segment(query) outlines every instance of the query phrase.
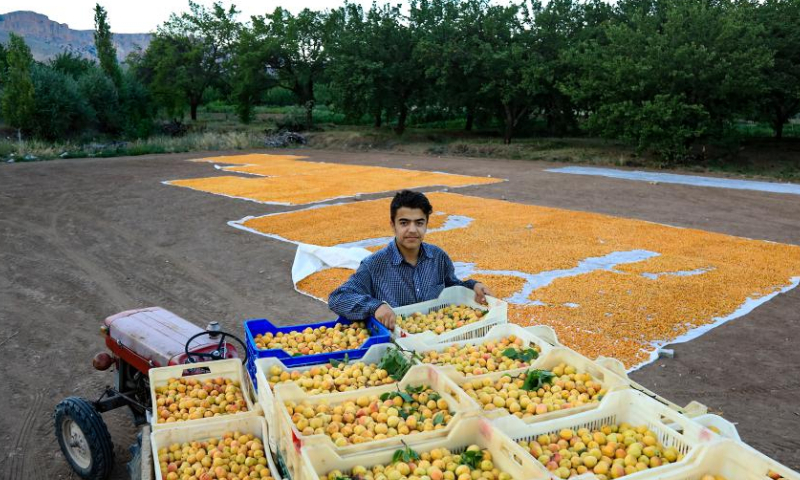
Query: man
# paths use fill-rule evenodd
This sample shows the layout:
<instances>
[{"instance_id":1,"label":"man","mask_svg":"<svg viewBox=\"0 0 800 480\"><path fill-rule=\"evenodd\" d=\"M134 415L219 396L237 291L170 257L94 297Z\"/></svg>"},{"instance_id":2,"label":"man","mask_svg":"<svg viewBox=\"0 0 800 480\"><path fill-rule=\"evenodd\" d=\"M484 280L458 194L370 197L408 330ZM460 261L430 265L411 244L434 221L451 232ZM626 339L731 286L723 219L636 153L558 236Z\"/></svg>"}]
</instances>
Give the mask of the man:
<instances>
[{"instance_id":1,"label":"man","mask_svg":"<svg viewBox=\"0 0 800 480\"><path fill-rule=\"evenodd\" d=\"M485 303L485 296L491 294L488 288L481 283L471 280L461 281L455 276L453 262L441 248L423 242L432 208L426 196L419 192L404 190L395 195L390 208L390 223L396 236L386 247L364 259L355 273L329 296L329 306L332 311L351 320L359 320L373 316L390 330L394 329L396 317L392 308L421 302L437 298L445 287L460 285L474 290L476 303Z\"/></svg>"}]
</instances>

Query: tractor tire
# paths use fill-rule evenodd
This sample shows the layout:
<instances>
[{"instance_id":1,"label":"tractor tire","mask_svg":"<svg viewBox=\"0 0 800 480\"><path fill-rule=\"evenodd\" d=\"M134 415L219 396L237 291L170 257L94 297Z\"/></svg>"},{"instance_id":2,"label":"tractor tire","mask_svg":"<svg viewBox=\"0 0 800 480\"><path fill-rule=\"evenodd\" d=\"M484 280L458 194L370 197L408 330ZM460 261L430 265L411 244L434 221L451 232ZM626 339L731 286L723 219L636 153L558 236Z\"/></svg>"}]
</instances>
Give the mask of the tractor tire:
<instances>
[{"instance_id":1,"label":"tractor tire","mask_svg":"<svg viewBox=\"0 0 800 480\"><path fill-rule=\"evenodd\" d=\"M86 480L106 480L111 474L114 464L114 449L109 432L101 416L89 401L78 397L68 397L56 406L54 414L55 433L62 452L74 471L82 478Z\"/></svg>"}]
</instances>

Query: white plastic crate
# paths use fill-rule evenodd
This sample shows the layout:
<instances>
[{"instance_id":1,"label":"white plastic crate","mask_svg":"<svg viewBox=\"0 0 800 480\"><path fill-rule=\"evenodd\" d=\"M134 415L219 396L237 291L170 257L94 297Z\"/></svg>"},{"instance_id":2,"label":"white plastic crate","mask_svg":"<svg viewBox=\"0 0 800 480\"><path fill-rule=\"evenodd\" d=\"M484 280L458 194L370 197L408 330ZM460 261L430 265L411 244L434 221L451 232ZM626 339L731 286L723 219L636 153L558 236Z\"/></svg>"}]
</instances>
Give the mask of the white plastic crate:
<instances>
[{"instance_id":1,"label":"white plastic crate","mask_svg":"<svg viewBox=\"0 0 800 480\"><path fill-rule=\"evenodd\" d=\"M208 422L221 417L245 415L259 415L251 397L251 388L248 376L245 371L240 359L226 359L221 360L154 368L149 369L149 377L151 401L153 412L151 423L153 431L174 428L181 425ZM165 423L157 423L156 402L156 388L165 385L170 378L180 378L189 377L199 380L204 380L210 378L223 377L238 381L244 398L247 404L248 411L214 417L184 421ZM205 373L193 374L193 371L209 370Z\"/></svg>"},{"instance_id":2,"label":"white plastic crate","mask_svg":"<svg viewBox=\"0 0 800 480\"><path fill-rule=\"evenodd\" d=\"M173 444L196 441L205 441L211 438L220 438L227 432L240 432L244 434L252 434L260 439L264 445L267 464L274 480L282 480L272 458L267 439L267 429L264 418L256 416L229 416L227 417L216 417L212 421L199 424L184 422L177 428L166 429L152 432L150 437L156 480L163 480L161 473L158 452L160 448L167 447Z\"/></svg>"},{"instance_id":3,"label":"white plastic crate","mask_svg":"<svg viewBox=\"0 0 800 480\"><path fill-rule=\"evenodd\" d=\"M723 440L717 443L701 448L692 463L684 462L677 470L672 470L668 473L659 474L658 480L699 480L705 475L721 475L727 480L769 480L768 472L772 471L787 480L800 480L800 473L792 470L743 443L732 440Z\"/></svg>"},{"instance_id":4,"label":"white plastic crate","mask_svg":"<svg viewBox=\"0 0 800 480\"><path fill-rule=\"evenodd\" d=\"M551 478L546 470L522 448L496 428L486 419L479 417L470 417L458 423L445 438L429 439L418 439L410 435L406 440L406 444L419 454L438 448L446 448L452 453L462 453L469 445L476 445L490 452L495 467L511 475L514 480L542 480ZM292 480L318 480L331 471L338 470L346 475L354 467L359 465L368 468L377 465L387 465L391 463L395 449L381 449L350 456L342 457L326 446L313 446L302 448L302 467L298 475Z\"/></svg>"},{"instance_id":5,"label":"white plastic crate","mask_svg":"<svg viewBox=\"0 0 800 480\"><path fill-rule=\"evenodd\" d=\"M595 359L595 363L621 377L625 378L630 387L635 390L639 391L681 413L690 417L696 417L707 414L708 409L707 406L696 401L692 401L683 407L671 401L664 398L631 379L627 375L627 371L623 363L617 359L610 357L600 356Z\"/></svg>"},{"instance_id":6,"label":"white plastic crate","mask_svg":"<svg viewBox=\"0 0 800 480\"><path fill-rule=\"evenodd\" d=\"M424 340L430 342L451 342L481 337L485 335L493 325L507 323L508 311L508 303L490 296L485 297L488 305L481 305L475 301L475 292L465 287L457 286L444 289L437 299L392 309L396 315L408 316L414 313L421 313L426 314L450 305L463 305L488 310L481 320L440 334L428 331L417 334L411 334L395 325L394 338L405 338L410 337Z\"/></svg>"},{"instance_id":7,"label":"white plastic crate","mask_svg":"<svg viewBox=\"0 0 800 480\"><path fill-rule=\"evenodd\" d=\"M599 382L608 393L629 388L627 377L623 378L616 374L598 365L571 349L564 347L552 349L540 357L529 367L522 369L465 377L459 374L454 375L450 373L451 377L460 387L468 382L483 380L488 378L494 382L506 375L516 376L530 369L550 370L560 364L565 363L575 367L577 373L589 373L595 381ZM521 421L528 423L537 423L553 419L572 415L597 408L606 400L607 394L600 402L554 411L543 414L530 416ZM493 419L511 415L505 408L497 408L489 411L483 410L476 400L469 397L487 418Z\"/></svg>"},{"instance_id":8,"label":"white plastic crate","mask_svg":"<svg viewBox=\"0 0 800 480\"><path fill-rule=\"evenodd\" d=\"M411 368L400 382L383 386L367 388L352 392L342 392L323 395L310 396L292 384L277 384L274 390L275 398L275 433L277 440L277 450L284 460L289 471L294 473L299 466L300 449L305 446L324 445L341 456L347 456L385 448L395 449L402 448L403 442L413 438L420 440L442 438L448 434L458 422L465 418L478 415L477 406L448 376L441 373L434 367L427 365L418 365ZM449 423L442 429L426 432L420 432L340 447L335 446L330 437L324 434L304 436L297 429L293 423L287 409L283 407L286 401L292 401L298 404L307 400L317 404L335 405L364 396L380 395L386 392L403 391L409 386L427 385L444 399L453 415Z\"/></svg>"},{"instance_id":9,"label":"white plastic crate","mask_svg":"<svg viewBox=\"0 0 800 480\"><path fill-rule=\"evenodd\" d=\"M557 434L563 429L577 430L581 428L596 430L606 425L626 422L634 426L644 425L656 434L659 442L666 447L672 447L685 456L681 461L653 469L646 470L625 476L626 480L653 478L662 479L665 473L674 471L682 465L694 462L702 446L716 443L722 441L718 435L667 406L635 390L628 389L609 393L598 408L566 417L533 424L527 424L515 416L506 416L493 420L494 425L514 441L531 441L543 434ZM593 478L591 474L585 474L579 478Z\"/></svg>"},{"instance_id":10,"label":"white plastic crate","mask_svg":"<svg viewBox=\"0 0 800 480\"><path fill-rule=\"evenodd\" d=\"M257 391L257 398L263 409L269 425L270 444L273 449L277 449L277 437L276 430L273 426L274 420L274 401L275 395L268 381L268 372L272 366L277 366L290 373L294 371L304 372L320 365L310 365L294 367L287 367L277 358L268 357L255 359ZM388 349L397 349L395 345L388 343L384 343L371 346L363 358L351 360L347 363L355 363L362 362L366 364L378 364ZM284 387L287 391L296 389L294 395L301 395L305 392L293 382L287 382Z\"/></svg>"},{"instance_id":11,"label":"white plastic crate","mask_svg":"<svg viewBox=\"0 0 800 480\"><path fill-rule=\"evenodd\" d=\"M742 440L741 439L734 424L720 416L713 414L705 414L689 418L691 418L691 420L710 429L715 428L719 431L718 434L722 437L738 441Z\"/></svg>"},{"instance_id":12,"label":"white plastic crate","mask_svg":"<svg viewBox=\"0 0 800 480\"><path fill-rule=\"evenodd\" d=\"M492 326L484 336L468 340L464 340L445 343L429 342L424 339L411 337L399 338L395 341L405 350L412 351L421 357L426 352L432 351L441 352L452 346L459 346L469 344L480 345L489 340L498 340L513 335L523 340L525 348L533 344L540 348L539 358L554 348L550 343L534 335L527 329L515 324L505 323ZM457 371L454 365L437 365L442 371L455 376L466 376ZM526 370L531 367L522 367L524 368L503 371L503 373L512 373Z\"/></svg>"}]
</instances>

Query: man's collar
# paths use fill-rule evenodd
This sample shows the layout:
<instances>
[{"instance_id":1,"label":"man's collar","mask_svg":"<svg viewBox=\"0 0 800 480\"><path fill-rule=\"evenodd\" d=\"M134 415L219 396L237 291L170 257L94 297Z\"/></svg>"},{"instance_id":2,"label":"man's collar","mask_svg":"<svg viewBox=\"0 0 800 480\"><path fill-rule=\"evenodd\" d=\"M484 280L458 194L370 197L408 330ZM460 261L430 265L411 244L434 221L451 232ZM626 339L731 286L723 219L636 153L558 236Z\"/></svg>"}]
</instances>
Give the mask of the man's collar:
<instances>
[{"instance_id":1,"label":"man's collar","mask_svg":"<svg viewBox=\"0 0 800 480\"><path fill-rule=\"evenodd\" d=\"M391 257L392 264L396 266L401 264L404 260L404 258L400 252L398 246L397 248L396 239L392 239L390 247ZM431 253L424 243L421 243L420 248L420 258L426 257L429 258L433 258Z\"/></svg>"}]
</instances>

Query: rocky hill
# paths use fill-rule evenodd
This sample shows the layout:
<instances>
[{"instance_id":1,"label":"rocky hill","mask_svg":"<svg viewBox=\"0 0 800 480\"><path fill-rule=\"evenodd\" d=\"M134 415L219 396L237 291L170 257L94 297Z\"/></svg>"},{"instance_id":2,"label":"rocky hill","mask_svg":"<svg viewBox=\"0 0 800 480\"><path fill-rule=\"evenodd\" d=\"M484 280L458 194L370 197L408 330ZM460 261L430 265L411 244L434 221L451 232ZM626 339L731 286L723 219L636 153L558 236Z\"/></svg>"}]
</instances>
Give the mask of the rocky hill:
<instances>
[{"instance_id":1,"label":"rocky hill","mask_svg":"<svg viewBox=\"0 0 800 480\"><path fill-rule=\"evenodd\" d=\"M67 25L50 20L47 16L26 10L0 14L0 42L4 43L8 41L9 33L14 33L23 37L30 48L35 59L40 61L49 59L66 49L87 58L96 59L96 50L94 45L93 30L73 30ZM117 52L118 59L122 61L138 45L144 50L150 42L151 34L114 34L113 39Z\"/></svg>"}]
</instances>

